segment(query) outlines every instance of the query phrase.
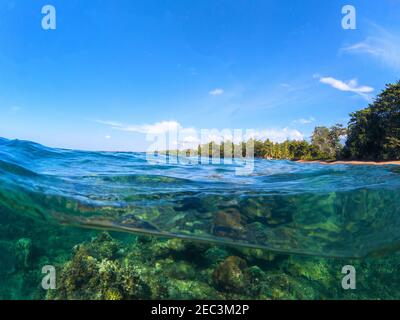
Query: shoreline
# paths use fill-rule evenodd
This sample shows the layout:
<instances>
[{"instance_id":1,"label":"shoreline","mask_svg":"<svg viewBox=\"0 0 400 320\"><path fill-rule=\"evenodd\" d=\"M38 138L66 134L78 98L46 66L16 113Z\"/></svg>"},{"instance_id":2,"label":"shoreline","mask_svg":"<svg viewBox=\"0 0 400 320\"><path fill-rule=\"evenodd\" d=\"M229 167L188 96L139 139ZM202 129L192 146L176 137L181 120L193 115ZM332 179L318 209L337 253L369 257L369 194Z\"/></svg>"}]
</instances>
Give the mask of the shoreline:
<instances>
[{"instance_id":1,"label":"shoreline","mask_svg":"<svg viewBox=\"0 0 400 320\"><path fill-rule=\"evenodd\" d=\"M306 163L304 164L311 163L316 163L326 165L337 165L341 164L360 165L371 165L375 166L392 165L400 165L400 161L387 161L383 162L367 161L332 161L312 160L298 160L294 162L301 163Z\"/></svg>"}]
</instances>

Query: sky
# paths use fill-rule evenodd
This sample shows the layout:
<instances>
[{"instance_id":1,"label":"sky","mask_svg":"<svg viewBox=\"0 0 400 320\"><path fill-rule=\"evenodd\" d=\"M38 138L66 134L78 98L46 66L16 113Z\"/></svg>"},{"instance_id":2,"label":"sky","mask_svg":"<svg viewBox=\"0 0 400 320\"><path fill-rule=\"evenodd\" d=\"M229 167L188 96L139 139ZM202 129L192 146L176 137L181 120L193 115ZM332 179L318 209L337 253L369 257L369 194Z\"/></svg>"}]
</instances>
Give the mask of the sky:
<instances>
[{"instance_id":1,"label":"sky","mask_svg":"<svg viewBox=\"0 0 400 320\"><path fill-rule=\"evenodd\" d=\"M400 79L400 0L253 0L172 0L112 0L68 0L1 0L0 5L0 137L35 141L53 147L92 150L145 151L151 143L148 136L177 129L187 134L188 140L201 129L217 130L252 129L254 137L278 141L308 138L316 125L347 124L350 113L366 107L386 85ZM356 8L356 30L342 29L342 7L349 4ZM56 10L56 30L42 29L43 5L52 5Z\"/></svg>"}]
</instances>

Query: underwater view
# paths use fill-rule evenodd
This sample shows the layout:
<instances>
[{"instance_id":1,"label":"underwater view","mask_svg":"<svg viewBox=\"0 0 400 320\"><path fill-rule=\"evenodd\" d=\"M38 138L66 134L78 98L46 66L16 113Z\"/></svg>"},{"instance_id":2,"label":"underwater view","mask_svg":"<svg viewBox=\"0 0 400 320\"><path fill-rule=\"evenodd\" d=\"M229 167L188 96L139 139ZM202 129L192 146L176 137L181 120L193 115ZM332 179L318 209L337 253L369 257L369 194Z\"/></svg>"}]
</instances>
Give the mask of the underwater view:
<instances>
[{"instance_id":1,"label":"underwater view","mask_svg":"<svg viewBox=\"0 0 400 320\"><path fill-rule=\"evenodd\" d=\"M241 177L235 176L234 165L218 164L149 164L143 153L88 152L48 148L32 142L0 139L0 207L1 217L0 248L1 264L0 277L1 299L45 298L50 299L201 299L207 298L274 299L397 298L399 277L397 272L400 222L400 171L397 166L343 165L328 165L277 160L255 159L254 173ZM341 287L341 267L350 263L360 267L357 294L346 294ZM47 293L40 287L42 275L40 266L56 264L59 280L58 289Z\"/></svg>"},{"instance_id":2,"label":"underwater view","mask_svg":"<svg viewBox=\"0 0 400 320\"><path fill-rule=\"evenodd\" d=\"M252 299L259 308L278 300L400 300L400 34L400 0L330 0L201 0L195 1L167 0L68 0L0 0L0 305L3 300L39 300L48 306L67 300L129 300L129 308L146 307L146 315L190 316L195 306L205 307L203 314L233 315L237 305L243 312L254 309ZM223 300L214 304L206 300Z\"/></svg>"}]
</instances>

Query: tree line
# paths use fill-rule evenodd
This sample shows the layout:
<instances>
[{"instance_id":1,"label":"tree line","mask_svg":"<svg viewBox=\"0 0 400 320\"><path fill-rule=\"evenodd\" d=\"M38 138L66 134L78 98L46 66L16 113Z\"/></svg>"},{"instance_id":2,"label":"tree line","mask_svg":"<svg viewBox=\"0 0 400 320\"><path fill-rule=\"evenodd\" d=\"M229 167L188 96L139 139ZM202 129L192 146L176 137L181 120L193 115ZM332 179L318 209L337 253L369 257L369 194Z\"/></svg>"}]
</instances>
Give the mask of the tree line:
<instances>
[{"instance_id":1,"label":"tree line","mask_svg":"<svg viewBox=\"0 0 400 320\"><path fill-rule=\"evenodd\" d=\"M330 127L322 126L315 127L310 140L287 140L281 143L273 142L268 139L264 141L251 139L238 145L228 141L219 144L212 142L198 146L195 154L204 154L204 150L210 155L217 155L221 157L234 156L239 149L242 156L246 156L246 145L254 145L254 157L260 158L298 160L323 160L327 161L342 160L372 160L377 161L400 160L400 81L393 84L388 84L385 88L368 107L350 114L350 119L347 128L340 124L336 124Z\"/></svg>"},{"instance_id":2,"label":"tree line","mask_svg":"<svg viewBox=\"0 0 400 320\"><path fill-rule=\"evenodd\" d=\"M195 154L200 154L224 158L229 156L233 157L237 156L239 151L241 157L245 157L250 148L252 154L257 158L297 160L334 160L340 157L344 147L341 143L341 137L345 134L346 130L342 125L336 124L330 128L319 126L315 128L310 141L302 140L287 140L280 143L272 141L268 139L264 141L253 139L238 144L228 141L223 142L220 144L212 142L198 146ZM193 151L187 150L187 154L193 154Z\"/></svg>"}]
</instances>

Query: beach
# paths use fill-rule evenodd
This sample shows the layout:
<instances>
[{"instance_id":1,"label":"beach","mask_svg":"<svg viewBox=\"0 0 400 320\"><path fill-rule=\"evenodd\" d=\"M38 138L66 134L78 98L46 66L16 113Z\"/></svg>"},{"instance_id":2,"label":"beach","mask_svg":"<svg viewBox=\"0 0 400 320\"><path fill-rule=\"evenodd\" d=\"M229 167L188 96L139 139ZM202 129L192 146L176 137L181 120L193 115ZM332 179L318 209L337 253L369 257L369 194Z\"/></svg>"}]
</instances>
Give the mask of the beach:
<instances>
[{"instance_id":1,"label":"beach","mask_svg":"<svg viewBox=\"0 0 400 320\"><path fill-rule=\"evenodd\" d=\"M337 165L341 164L350 165L372 165L376 166L395 165L400 165L400 161L388 161L384 162L364 161L329 161L309 160L298 160L295 162L300 163L306 163L313 164L318 163L316 164L333 165Z\"/></svg>"}]
</instances>

